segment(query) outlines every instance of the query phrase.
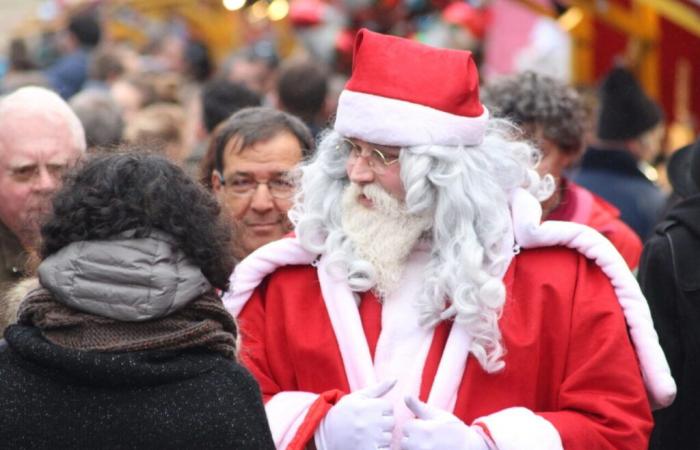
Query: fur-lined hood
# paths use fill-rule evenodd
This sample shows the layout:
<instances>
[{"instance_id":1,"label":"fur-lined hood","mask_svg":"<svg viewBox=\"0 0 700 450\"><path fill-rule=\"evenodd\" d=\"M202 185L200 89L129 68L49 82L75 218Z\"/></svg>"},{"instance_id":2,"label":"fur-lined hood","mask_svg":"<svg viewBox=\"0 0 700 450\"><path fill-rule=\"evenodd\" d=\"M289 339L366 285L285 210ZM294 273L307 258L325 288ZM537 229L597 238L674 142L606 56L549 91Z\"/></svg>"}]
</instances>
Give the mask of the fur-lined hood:
<instances>
[{"instance_id":1,"label":"fur-lined hood","mask_svg":"<svg viewBox=\"0 0 700 450\"><path fill-rule=\"evenodd\" d=\"M16 322L17 318L17 313L20 304L26 295L32 290L40 287L38 278L34 277L30 277L18 282L11 287L0 300L0 338L7 326Z\"/></svg>"}]
</instances>

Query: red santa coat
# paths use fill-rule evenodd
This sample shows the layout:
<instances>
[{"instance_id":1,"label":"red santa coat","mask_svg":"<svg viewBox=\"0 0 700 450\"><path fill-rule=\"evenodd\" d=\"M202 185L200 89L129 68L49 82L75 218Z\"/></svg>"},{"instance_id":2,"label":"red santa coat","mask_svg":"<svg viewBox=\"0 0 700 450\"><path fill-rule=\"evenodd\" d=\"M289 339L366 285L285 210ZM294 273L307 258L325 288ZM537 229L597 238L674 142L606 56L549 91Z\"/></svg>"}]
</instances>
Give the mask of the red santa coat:
<instances>
[{"instance_id":1,"label":"red santa coat","mask_svg":"<svg viewBox=\"0 0 700 450\"><path fill-rule=\"evenodd\" d=\"M441 324L434 331L424 366L418 366L421 398L468 421L474 418L488 430L497 449L643 448L651 423L639 380L639 371L626 334L621 308L640 363L648 398L654 407L666 407L675 397L675 386L652 324L648 307L630 271L608 240L586 226L563 222L540 222L539 202L529 194L519 189L512 194L513 238L523 249L565 244L586 256L562 248L525 251L513 260L504 278L508 294L500 326L507 351L505 371L488 376L467 354L470 339L464 326ZM377 304L365 295L358 306L345 282L332 279L323 259L303 248L296 239L289 238L266 245L237 266L232 278L233 291L223 297L227 308L240 319L243 339L242 357L259 380L264 394L269 421L278 447L303 448L327 410L345 393L375 383L373 346L379 333Z\"/></svg>"},{"instance_id":2,"label":"red santa coat","mask_svg":"<svg viewBox=\"0 0 700 450\"><path fill-rule=\"evenodd\" d=\"M644 449L653 423L634 351L628 338L623 314L608 279L594 263L564 247L524 251L514 259L504 279L508 294L500 324L506 350L505 369L497 374L487 374L471 356L458 389L453 413L470 425L477 419L487 427L499 448L531 448L518 445L521 433L544 433L540 438L547 438L547 428L523 411L511 408L526 408L554 425L565 449ZM292 391L322 394L310 407L291 442L300 449L309 440L329 406L350 389L343 361L323 298L316 268L311 266L287 266L275 271L255 292L239 316L242 345L241 358L259 382L266 401L280 393ZM449 333L450 323L444 323L436 328L421 379L420 398L427 400ZM380 332L380 307L370 294L364 294L359 309L363 329L372 353Z\"/></svg>"}]
</instances>

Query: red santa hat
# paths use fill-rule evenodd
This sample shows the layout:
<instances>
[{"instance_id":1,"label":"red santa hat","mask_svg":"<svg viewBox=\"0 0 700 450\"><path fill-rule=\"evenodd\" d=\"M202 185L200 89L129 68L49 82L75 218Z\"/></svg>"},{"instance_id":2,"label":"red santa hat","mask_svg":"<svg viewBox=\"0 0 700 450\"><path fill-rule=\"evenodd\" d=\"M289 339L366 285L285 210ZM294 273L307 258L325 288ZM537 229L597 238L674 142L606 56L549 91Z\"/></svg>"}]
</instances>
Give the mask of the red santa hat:
<instances>
[{"instance_id":1,"label":"red santa hat","mask_svg":"<svg viewBox=\"0 0 700 450\"><path fill-rule=\"evenodd\" d=\"M470 52L435 48L406 39L375 33L362 28L355 38L352 75L340 96L334 129L342 135L361 139L376 144L399 146L410 146L431 144L444 145L477 145L482 141L488 120L488 112L479 99L479 85L478 72Z\"/></svg>"}]
</instances>

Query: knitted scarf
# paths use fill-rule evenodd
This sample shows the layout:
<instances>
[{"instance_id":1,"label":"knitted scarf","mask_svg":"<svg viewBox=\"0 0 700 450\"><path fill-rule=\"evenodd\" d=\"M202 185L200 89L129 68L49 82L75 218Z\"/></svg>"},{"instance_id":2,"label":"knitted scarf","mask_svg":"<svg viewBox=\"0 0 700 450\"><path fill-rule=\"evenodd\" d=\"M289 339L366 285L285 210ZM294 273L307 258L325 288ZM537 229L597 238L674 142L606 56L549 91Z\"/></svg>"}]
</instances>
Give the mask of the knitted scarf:
<instances>
[{"instance_id":1,"label":"knitted scarf","mask_svg":"<svg viewBox=\"0 0 700 450\"><path fill-rule=\"evenodd\" d=\"M184 307L165 317L141 322L124 322L82 312L64 305L56 301L48 290L40 287L29 292L20 306L18 314L18 323L38 327L47 340L57 345L77 350L107 352L121 352L155 350L171 350L201 347L217 352L232 360L236 360L236 348L237 328L233 317L226 311L218 294L213 290L198 297Z\"/></svg>"}]
</instances>

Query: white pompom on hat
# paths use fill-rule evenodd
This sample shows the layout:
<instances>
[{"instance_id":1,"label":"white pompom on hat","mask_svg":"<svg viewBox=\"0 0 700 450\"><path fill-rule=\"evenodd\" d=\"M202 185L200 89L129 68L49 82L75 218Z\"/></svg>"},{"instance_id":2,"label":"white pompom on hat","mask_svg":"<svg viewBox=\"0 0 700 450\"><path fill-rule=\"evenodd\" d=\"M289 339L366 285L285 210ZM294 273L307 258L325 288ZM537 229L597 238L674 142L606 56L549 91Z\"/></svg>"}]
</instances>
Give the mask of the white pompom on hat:
<instances>
[{"instance_id":1,"label":"white pompom on hat","mask_svg":"<svg viewBox=\"0 0 700 450\"><path fill-rule=\"evenodd\" d=\"M334 129L344 136L358 138L371 143L403 147L432 144L452 146L461 145L479 145L483 139L489 116L488 112L479 99L479 75L471 53L467 51L434 48L408 39L384 35L361 29L355 39L352 75L340 96Z\"/></svg>"}]
</instances>

